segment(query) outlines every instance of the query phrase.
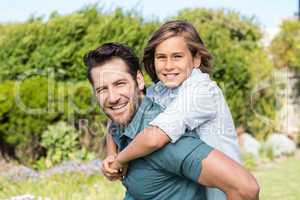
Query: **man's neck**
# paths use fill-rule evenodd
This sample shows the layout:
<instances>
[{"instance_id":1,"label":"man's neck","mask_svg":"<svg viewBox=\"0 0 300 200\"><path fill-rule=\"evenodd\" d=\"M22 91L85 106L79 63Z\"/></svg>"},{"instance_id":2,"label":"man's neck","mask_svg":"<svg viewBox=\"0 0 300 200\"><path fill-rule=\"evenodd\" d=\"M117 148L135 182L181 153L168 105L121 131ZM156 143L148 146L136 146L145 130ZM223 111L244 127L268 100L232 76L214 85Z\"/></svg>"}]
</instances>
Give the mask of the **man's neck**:
<instances>
[{"instance_id":1,"label":"man's neck","mask_svg":"<svg viewBox=\"0 0 300 200\"><path fill-rule=\"evenodd\" d=\"M136 107L135 106L135 111L133 115L132 116L132 117L127 124L123 124L125 125L119 124L119 126L122 134L128 126L130 124L132 120L135 116L145 96L146 95L142 94L140 95L139 96L137 101L137 105L135 105Z\"/></svg>"}]
</instances>

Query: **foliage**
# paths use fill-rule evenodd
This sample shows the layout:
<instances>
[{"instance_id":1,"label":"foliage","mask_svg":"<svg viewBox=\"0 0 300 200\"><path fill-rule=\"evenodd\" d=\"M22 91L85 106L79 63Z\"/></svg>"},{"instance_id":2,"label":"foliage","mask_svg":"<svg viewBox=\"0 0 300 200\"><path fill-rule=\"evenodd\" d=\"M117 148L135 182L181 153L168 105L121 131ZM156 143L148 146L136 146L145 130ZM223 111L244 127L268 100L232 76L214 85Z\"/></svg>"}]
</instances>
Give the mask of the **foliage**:
<instances>
[{"instance_id":1,"label":"foliage","mask_svg":"<svg viewBox=\"0 0 300 200\"><path fill-rule=\"evenodd\" d=\"M42 133L46 130L49 125L55 124L60 121L65 121L85 131L82 135L88 134L91 125L93 128L94 139L100 140L103 135L97 127L106 121L105 115L101 113L96 103L93 99L91 89L87 82L83 83L71 84L59 82L54 82L52 78L47 79L44 77L33 77L20 81L7 81L0 85L0 137L3 143L14 146L19 158L30 160L35 160L45 153L40 144ZM79 120L84 120L89 123L84 126L79 127ZM86 148L90 148L87 143Z\"/></svg>"},{"instance_id":2,"label":"foliage","mask_svg":"<svg viewBox=\"0 0 300 200\"><path fill-rule=\"evenodd\" d=\"M280 27L280 31L272 41L271 45L270 46L270 50L272 54L274 63L276 67L282 68L284 67L288 67L292 69L300 69L300 22L296 20L287 20L283 21Z\"/></svg>"},{"instance_id":3,"label":"foliage","mask_svg":"<svg viewBox=\"0 0 300 200\"><path fill-rule=\"evenodd\" d=\"M104 125L106 118L100 111L92 96L90 87L87 82L78 82L82 80L86 81L86 68L83 64L82 59L83 55L92 49L106 42L121 42L131 46L138 55L142 56L142 51L151 33L162 24L157 21L146 21L135 11L124 12L121 8L106 12L94 6L88 6L78 11L62 17L54 11L49 19L33 18L24 23L2 24L0 28L0 140L14 147L20 159L31 154L30 160L36 160L46 153L44 148L40 145L41 135L49 126L61 121L65 121L82 131L80 142L89 150L97 151L99 145L93 143L104 135L105 131ZM232 113L236 126L243 125L258 138L265 138L273 129L273 125L260 119L273 119L275 110L274 94L271 87L261 87L262 81L268 81L272 66L266 54L260 44L261 35L260 30L253 20L231 11L215 10L197 8L181 10L174 18L188 20L194 25L201 35L207 47L214 57L214 68L212 76L218 83L225 95ZM84 121L83 126L79 121Z\"/></svg>"},{"instance_id":4,"label":"foliage","mask_svg":"<svg viewBox=\"0 0 300 200\"><path fill-rule=\"evenodd\" d=\"M47 167L50 167L62 161L63 160L68 160L72 158L72 155L75 151L76 147L78 147L79 141L79 134L74 127L69 126L69 125L64 122L58 122L57 124L48 126L48 129L42 133L41 145L45 148L47 149L46 163Z\"/></svg>"},{"instance_id":5,"label":"foliage","mask_svg":"<svg viewBox=\"0 0 300 200\"><path fill-rule=\"evenodd\" d=\"M53 13L48 21L45 22L40 19L31 19L25 23L16 25L12 28L8 28L3 36L0 37L0 81L11 79L16 80L21 75L28 71L41 73L51 69L55 74L55 80L86 80L86 68L83 64L82 59L83 55L89 50L98 46L106 42L121 42L133 47L136 53L140 54L143 47L148 37L155 27L156 22L146 23L142 23L142 19L132 13L125 13L120 8L110 13L104 13L98 12L96 7L91 6L69 15L63 16ZM0 27L0 31L6 27Z\"/></svg>"},{"instance_id":6,"label":"foliage","mask_svg":"<svg viewBox=\"0 0 300 200\"><path fill-rule=\"evenodd\" d=\"M271 45L270 46L270 51L272 54L273 61L275 66L279 68L282 68L287 67L295 72L299 77L300 71L300 22L294 19L294 20L288 19L290 20L287 20L283 21L280 27L280 31L272 41ZM300 94L300 78L296 83L295 87L297 94L296 94L299 98Z\"/></svg>"}]
</instances>

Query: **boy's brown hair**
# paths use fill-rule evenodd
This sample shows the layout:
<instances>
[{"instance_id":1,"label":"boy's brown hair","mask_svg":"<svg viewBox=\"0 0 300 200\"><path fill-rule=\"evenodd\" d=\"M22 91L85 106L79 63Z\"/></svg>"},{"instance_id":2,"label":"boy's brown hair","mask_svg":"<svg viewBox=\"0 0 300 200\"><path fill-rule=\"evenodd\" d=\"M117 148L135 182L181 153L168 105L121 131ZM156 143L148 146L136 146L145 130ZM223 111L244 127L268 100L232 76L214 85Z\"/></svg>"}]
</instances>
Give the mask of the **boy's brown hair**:
<instances>
[{"instance_id":1,"label":"boy's brown hair","mask_svg":"<svg viewBox=\"0 0 300 200\"><path fill-rule=\"evenodd\" d=\"M211 71L212 67L211 60L212 60L212 56L205 47L203 42L199 35L199 34L192 24L185 21L179 20L175 20L173 21L169 21L164 24L157 30L154 33L148 42L147 46L144 50L143 63L146 71L151 77L152 81L157 82L158 78L155 71L154 61L155 49L160 43L172 37L178 36L182 36L185 40L190 51L193 57L197 56L201 56L201 63L199 67L202 72L207 73Z\"/></svg>"}]
</instances>

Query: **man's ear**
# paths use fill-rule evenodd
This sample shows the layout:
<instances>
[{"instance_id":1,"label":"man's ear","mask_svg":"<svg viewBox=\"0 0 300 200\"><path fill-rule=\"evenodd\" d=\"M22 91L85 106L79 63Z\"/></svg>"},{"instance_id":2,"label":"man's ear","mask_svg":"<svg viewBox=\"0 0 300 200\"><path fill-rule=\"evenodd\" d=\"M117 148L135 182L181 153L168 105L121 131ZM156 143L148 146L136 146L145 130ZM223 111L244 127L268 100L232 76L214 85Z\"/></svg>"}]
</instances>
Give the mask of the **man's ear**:
<instances>
[{"instance_id":1,"label":"man's ear","mask_svg":"<svg viewBox=\"0 0 300 200\"><path fill-rule=\"evenodd\" d=\"M138 86L139 90L142 91L144 90L145 84L144 78L141 72L142 71L137 71L136 79Z\"/></svg>"},{"instance_id":2,"label":"man's ear","mask_svg":"<svg viewBox=\"0 0 300 200\"><path fill-rule=\"evenodd\" d=\"M193 58L193 67L195 68L199 68L201 64L201 57L198 52Z\"/></svg>"}]
</instances>

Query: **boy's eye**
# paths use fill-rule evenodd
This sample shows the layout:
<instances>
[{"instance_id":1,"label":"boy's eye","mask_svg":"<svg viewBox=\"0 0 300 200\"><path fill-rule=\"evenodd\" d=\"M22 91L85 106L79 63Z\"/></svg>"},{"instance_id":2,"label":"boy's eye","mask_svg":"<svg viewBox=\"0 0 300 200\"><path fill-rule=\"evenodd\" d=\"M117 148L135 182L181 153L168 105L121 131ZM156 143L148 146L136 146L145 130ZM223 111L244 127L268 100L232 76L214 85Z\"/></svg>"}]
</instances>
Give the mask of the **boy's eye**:
<instances>
[{"instance_id":1,"label":"boy's eye","mask_svg":"<svg viewBox=\"0 0 300 200\"><path fill-rule=\"evenodd\" d=\"M157 56L156 55L156 59L161 60L167 58L165 56L161 55Z\"/></svg>"},{"instance_id":2,"label":"boy's eye","mask_svg":"<svg viewBox=\"0 0 300 200\"><path fill-rule=\"evenodd\" d=\"M174 55L174 58L181 58L183 56L181 55Z\"/></svg>"}]
</instances>

